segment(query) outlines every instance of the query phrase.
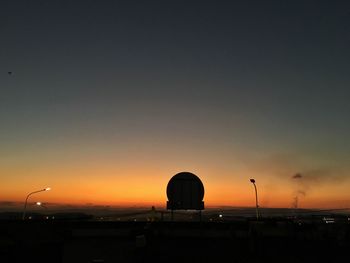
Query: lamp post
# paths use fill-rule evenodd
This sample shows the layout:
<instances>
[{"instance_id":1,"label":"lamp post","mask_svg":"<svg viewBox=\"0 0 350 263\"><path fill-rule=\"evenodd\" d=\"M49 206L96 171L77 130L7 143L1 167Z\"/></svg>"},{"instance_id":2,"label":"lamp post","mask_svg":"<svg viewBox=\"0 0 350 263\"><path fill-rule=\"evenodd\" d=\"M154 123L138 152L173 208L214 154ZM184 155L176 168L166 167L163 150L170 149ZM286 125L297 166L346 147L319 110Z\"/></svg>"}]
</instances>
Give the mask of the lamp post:
<instances>
[{"instance_id":1,"label":"lamp post","mask_svg":"<svg viewBox=\"0 0 350 263\"><path fill-rule=\"evenodd\" d=\"M258 202L258 197L257 188L255 184L255 179L250 179L250 181L254 186L255 191L256 203L256 217L258 222L259 218L259 214L258 207L259 207Z\"/></svg>"},{"instance_id":2,"label":"lamp post","mask_svg":"<svg viewBox=\"0 0 350 263\"><path fill-rule=\"evenodd\" d=\"M22 220L25 220L26 210L28 199L31 195L37 193L51 190L52 189L48 187L48 188L43 189L29 193L26 198L25 202L24 207L22 218Z\"/></svg>"}]
</instances>

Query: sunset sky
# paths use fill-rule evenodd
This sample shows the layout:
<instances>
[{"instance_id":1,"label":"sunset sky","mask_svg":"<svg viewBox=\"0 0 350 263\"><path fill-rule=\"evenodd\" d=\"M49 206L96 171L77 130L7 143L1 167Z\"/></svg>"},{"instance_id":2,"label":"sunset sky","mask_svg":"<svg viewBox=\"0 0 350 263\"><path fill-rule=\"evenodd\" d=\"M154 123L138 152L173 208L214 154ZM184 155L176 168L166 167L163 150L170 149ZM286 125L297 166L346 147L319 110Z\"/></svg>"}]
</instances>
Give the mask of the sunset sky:
<instances>
[{"instance_id":1,"label":"sunset sky","mask_svg":"<svg viewBox=\"0 0 350 263\"><path fill-rule=\"evenodd\" d=\"M33 200L68 204L165 205L167 183L177 172L188 171L200 176L205 188L205 205L255 206L254 188L248 179L255 178L258 187L260 207L292 207L293 197L298 196L300 207L339 208L350 207L350 3L346 1L213 1L151 1L26 1L0 1L0 201L23 201L29 192L50 186L52 191L38 194Z\"/></svg>"}]
</instances>

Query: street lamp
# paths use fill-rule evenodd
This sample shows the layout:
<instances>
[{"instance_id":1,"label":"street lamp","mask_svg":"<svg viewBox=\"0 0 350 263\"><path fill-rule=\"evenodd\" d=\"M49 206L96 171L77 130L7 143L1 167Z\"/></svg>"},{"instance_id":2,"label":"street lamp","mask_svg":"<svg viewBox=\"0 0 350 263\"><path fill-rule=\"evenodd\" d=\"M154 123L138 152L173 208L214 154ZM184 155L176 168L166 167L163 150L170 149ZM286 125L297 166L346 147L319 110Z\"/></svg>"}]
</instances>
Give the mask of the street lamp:
<instances>
[{"instance_id":1,"label":"street lamp","mask_svg":"<svg viewBox=\"0 0 350 263\"><path fill-rule=\"evenodd\" d=\"M26 198L25 202L24 207L22 218L23 221L25 218L27 203L29 197L33 194L37 193L51 190L51 188L49 187L44 189L43 189L29 193Z\"/></svg>"},{"instance_id":2,"label":"street lamp","mask_svg":"<svg viewBox=\"0 0 350 263\"><path fill-rule=\"evenodd\" d=\"M259 207L258 204L258 197L257 188L255 184L255 179L250 179L250 181L254 186L255 191L256 203L256 217L258 222L259 217L259 213L258 208Z\"/></svg>"}]
</instances>

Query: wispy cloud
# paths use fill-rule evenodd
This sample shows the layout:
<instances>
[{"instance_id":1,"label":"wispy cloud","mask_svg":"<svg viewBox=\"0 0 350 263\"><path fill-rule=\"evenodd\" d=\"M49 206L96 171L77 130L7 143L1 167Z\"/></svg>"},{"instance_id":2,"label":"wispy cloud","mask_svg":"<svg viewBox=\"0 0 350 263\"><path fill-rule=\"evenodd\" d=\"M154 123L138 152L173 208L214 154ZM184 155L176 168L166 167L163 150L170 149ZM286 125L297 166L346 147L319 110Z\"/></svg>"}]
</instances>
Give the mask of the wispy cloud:
<instances>
[{"instance_id":1,"label":"wispy cloud","mask_svg":"<svg viewBox=\"0 0 350 263\"><path fill-rule=\"evenodd\" d=\"M301 179L302 177L303 176L299 173L298 173L294 175L293 174L292 179Z\"/></svg>"}]
</instances>

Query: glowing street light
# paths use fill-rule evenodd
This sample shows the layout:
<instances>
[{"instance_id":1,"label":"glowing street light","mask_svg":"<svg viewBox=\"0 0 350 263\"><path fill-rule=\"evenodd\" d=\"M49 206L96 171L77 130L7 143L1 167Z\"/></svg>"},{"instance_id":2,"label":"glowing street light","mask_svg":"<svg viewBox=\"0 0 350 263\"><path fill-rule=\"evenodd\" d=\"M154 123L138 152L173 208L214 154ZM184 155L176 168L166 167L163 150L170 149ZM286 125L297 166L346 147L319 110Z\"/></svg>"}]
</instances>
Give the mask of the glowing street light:
<instances>
[{"instance_id":1,"label":"glowing street light","mask_svg":"<svg viewBox=\"0 0 350 263\"><path fill-rule=\"evenodd\" d=\"M259 219L259 215L258 206L259 208L258 201L258 197L257 188L255 184L255 179L250 179L250 181L254 186L255 191L256 203L256 217L258 221Z\"/></svg>"},{"instance_id":2,"label":"glowing street light","mask_svg":"<svg viewBox=\"0 0 350 263\"><path fill-rule=\"evenodd\" d=\"M36 202L36 205L44 208L47 209L47 207L41 202Z\"/></svg>"},{"instance_id":3,"label":"glowing street light","mask_svg":"<svg viewBox=\"0 0 350 263\"><path fill-rule=\"evenodd\" d=\"M25 201L23 213L22 218L23 221L25 218L26 210L28 199L31 195L37 193L51 190L51 188L49 187L47 188L46 188L36 191L32 192L28 194ZM40 201L39 203L41 204Z\"/></svg>"}]
</instances>

